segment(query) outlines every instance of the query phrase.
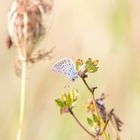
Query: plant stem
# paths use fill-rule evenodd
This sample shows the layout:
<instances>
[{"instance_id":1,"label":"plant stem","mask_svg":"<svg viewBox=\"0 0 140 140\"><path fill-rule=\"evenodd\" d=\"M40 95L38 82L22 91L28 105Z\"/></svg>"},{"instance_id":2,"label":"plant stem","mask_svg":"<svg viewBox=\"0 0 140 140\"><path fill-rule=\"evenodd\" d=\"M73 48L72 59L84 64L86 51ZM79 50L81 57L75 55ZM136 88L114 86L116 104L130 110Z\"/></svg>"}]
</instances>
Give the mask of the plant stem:
<instances>
[{"instance_id":1,"label":"plant stem","mask_svg":"<svg viewBox=\"0 0 140 140\"><path fill-rule=\"evenodd\" d=\"M71 115L72 115L75 120L84 131L88 133L88 134L94 138L95 138L95 135L88 131L81 123L75 115L71 108L69 108L69 111ZM96 138L96 140L97 140L97 139Z\"/></svg>"},{"instance_id":2,"label":"plant stem","mask_svg":"<svg viewBox=\"0 0 140 140\"><path fill-rule=\"evenodd\" d=\"M110 120L108 119L105 124L101 132L100 131L100 135L102 135L104 131L105 131L108 124Z\"/></svg>"},{"instance_id":3,"label":"plant stem","mask_svg":"<svg viewBox=\"0 0 140 140\"><path fill-rule=\"evenodd\" d=\"M84 77L81 77L85 85L92 95L93 97L93 101L95 109L95 111L97 114L98 118L100 118L100 115L99 115L97 107L95 98L94 94L95 90L97 87L90 88L90 87L87 82L85 78L86 78L86 76L82 76ZM109 140L107 133L105 130L107 126L108 122L107 123L106 125L102 119L101 123L102 121L103 131L100 133L103 134L106 140Z\"/></svg>"},{"instance_id":4,"label":"plant stem","mask_svg":"<svg viewBox=\"0 0 140 140\"><path fill-rule=\"evenodd\" d=\"M90 87L87 82L85 78L86 77L81 77L88 90L89 90L93 97L94 107L95 107L95 111L98 115L99 117L99 114L97 108L95 99L94 94L95 90L97 87L90 88Z\"/></svg>"},{"instance_id":5,"label":"plant stem","mask_svg":"<svg viewBox=\"0 0 140 140\"><path fill-rule=\"evenodd\" d=\"M115 126L112 120L110 120L110 122L111 126L116 138L116 140L121 140L121 139Z\"/></svg>"},{"instance_id":6,"label":"plant stem","mask_svg":"<svg viewBox=\"0 0 140 140\"><path fill-rule=\"evenodd\" d=\"M84 77L81 77L84 83L88 89L92 94L93 96L93 91L92 90L87 83Z\"/></svg>"},{"instance_id":7,"label":"plant stem","mask_svg":"<svg viewBox=\"0 0 140 140\"><path fill-rule=\"evenodd\" d=\"M21 140L21 137L23 126L24 110L25 106L25 99L26 85L26 60L22 60L22 66L21 81L21 88L20 95L21 93L20 98L20 107L19 122L19 126L18 127L16 140Z\"/></svg>"},{"instance_id":8,"label":"plant stem","mask_svg":"<svg viewBox=\"0 0 140 140\"><path fill-rule=\"evenodd\" d=\"M108 137L108 133L105 131L103 131L103 134L106 139L106 140L110 140Z\"/></svg>"}]
</instances>

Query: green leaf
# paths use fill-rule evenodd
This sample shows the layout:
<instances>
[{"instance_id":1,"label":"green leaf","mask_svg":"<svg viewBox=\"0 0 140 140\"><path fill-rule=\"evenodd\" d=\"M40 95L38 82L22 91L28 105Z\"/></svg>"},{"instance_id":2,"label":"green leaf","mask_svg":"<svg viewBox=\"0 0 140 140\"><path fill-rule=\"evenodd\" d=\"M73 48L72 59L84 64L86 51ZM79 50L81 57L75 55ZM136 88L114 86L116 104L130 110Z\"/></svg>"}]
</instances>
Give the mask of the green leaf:
<instances>
[{"instance_id":1,"label":"green leaf","mask_svg":"<svg viewBox=\"0 0 140 140\"><path fill-rule=\"evenodd\" d=\"M98 67L97 67L93 65L91 65L91 66L87 68L87 69L89 73L93 73L97 71Z\"/></svg>"},{"instance_id":2,"label":"green leaf","mask_svg":"<svg viewBox=\"0 0 140 140\"><path fill-rule=\"evenodd\" d=\"M78 71L80 66L84 65L83 64L83 60L79 59L78 58L75 65L76 67L77 72Z\"/></svg>"},{"instance_id":3,"label":"green leaf","mask_svg":"<svg viewBox=\"0 0 140 140\"><path fill-rule=\"evenodd\" d=\"M79 95L77 90L75 89L74 88L71 92L71 97L74 103L75 100L76 101Z\"/></svg>"},{"instance_id":4,"label":"green leaf","mask_svg":"<svg viewBox=\"0 0 140 140\"><path fill-rule=\"evenodd\" d=\"M66 104L68 107L71 107L73 101L71 97L70 93L68 93Z\"/></svg>"},{"instance_id":5,"label":"green leaf","mask_svg":"<svg viewBox=\"0 0 140 140\"><path fill-rule=\"evenodd\" d=\"M97 114L93 113L93 121L94 123L98 123L99 121Z\"/></svg>"},{"instance_id":6,"label":"green leaf","mask_svg":"<svg viewBox=\"0 0 140 140\"><path fill-rule=\"evenodd\" d=\"M93 122L91 118L87 117L87 122L91 128L92 126L93 128Z\"/></svg>"},{"instance_id":7,"label":"green leaf","mask_svg":"<svg viewBox=\"0 0 140 140\"><path fill-rule=\"evenodd\" d=\"M72 102L74 102L75 94L74 95L74 90L70 91L70 94Z\"/></svg>"},{"instance_id":8,"label":"green leaf","mask_svg":"<svg viewBox=\"0 0 140 140\"><path fill-rule=\"evenodd\" d=\"M87 65L85 67L89 73L93 73L97 71L98 67L97 68L98 60L92 61L92 59L90 57L86 62L85 64Z\"/></svg>"},{"instance_id":9,"label":"green leaf","mask_svg":"<svg viewBox=\"0 0 140 140\"><path fill-rule=\"evenodd\" d=\"M65 106L64 102L60 99L55 99L55 101L58 107L63 108Z\"/></svg>"},{"instance_id":10,"label":"green leaf","mask_svg":"<svg viewBox=\"0 0 140 140\"><path fill-rule=\"evenodd\" d=\"M77 62L75 66L77 71L78 71L80 65L79 65Z\"/></svg>"}]
</instances>

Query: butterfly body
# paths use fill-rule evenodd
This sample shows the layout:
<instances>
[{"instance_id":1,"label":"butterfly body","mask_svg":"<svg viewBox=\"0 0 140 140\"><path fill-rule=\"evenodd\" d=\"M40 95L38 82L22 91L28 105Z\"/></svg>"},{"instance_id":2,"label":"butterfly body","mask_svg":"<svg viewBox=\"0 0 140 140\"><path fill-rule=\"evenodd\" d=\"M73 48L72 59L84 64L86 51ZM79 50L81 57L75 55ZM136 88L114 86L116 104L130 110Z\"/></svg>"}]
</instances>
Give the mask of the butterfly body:
<instances>
[{"instance_id":1,"label":"butterfly body","mask_svg":"<svg viewBox=\"0 0 140 140\"><path fill-rule=\"evenodd\" d=\"M74 80L78 78L77 70L76 72L74 61L73 63L73 60L70 58L63 58L61 59L55 63L52 67L52 70L59 73L63 74L69 79L72 81L76 81Z\"/></svg>"}]
</instances>

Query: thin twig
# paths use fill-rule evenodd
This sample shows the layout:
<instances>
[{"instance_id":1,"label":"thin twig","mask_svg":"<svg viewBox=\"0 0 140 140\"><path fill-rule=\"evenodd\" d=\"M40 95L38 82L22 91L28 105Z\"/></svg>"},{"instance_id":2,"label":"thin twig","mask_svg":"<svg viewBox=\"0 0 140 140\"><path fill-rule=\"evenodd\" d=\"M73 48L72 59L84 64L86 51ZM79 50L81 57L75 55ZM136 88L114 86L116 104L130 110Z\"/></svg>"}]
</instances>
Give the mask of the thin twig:
<instances>
[{"instance_id":1,"label":"thin twig","mask_svg":"<svg viewBox=\"0 0 140 140\"><path fill-rule=\"evenodd\" d=\"M100 135L102 135L104 131L105 131L107 126L109 122L109 119L108 119L105 124L103 128L99 134Z\"/></svg>"},{"instance_id":2,"label":"thin twig","mask_svg":"<svg viewBox=\"0 0 140 140\"><path fill-rule=\"evenodd\" d=\"M95 109L95 111L97 114L97 115L99 119L100 117L97 107L95 98L94 93L96 88L97 90L97 87L90 88L90 87L87 82L85 78L88 78L86 77L88 76L85 75L81 76L81 77L84 83L87 88L91 93L93 97L93 101ZM107 123L107 124L103 124L105 123L101 124L105 127L104 128L103 127L104 131L101 131L104 136L105 136L106 140L108 140L108 135L106 131L104 130L106 129L108 122ZM103 121L102 120L102 122L103 122Z\"/></svg>"},{"instance_id":3,"label":"thin twig","mask_svg":"<svg viewBox=\"0 0 140 140\"><path fill-rule=\"evenodd\" d=\"M20 95L21 93L20 98L20 107L19 122L19 126L18 127L16 140L21 140L21 137L23 126L24 110L25 104L25 99L26 85L26 62L24 59L22 62L22 68L21 83L21 91Z\"/></svg>"},{"instance_id":4,"label":"thin twig","mask_svg":"<svg viewBox=\"0 0 140 140\"><path fill-rule=\"evenodd\" d=\"M110 109L112 110L108 113L108 116L110 120L111 127L116 137L116 140L121 140L120 136L116 127L113 121L113 118L112 118L115 114L114 113L114 109Z\"/></svg>"},{"instance_id":5,"label":"thin twig","mask_svg":"<svg viewBox=\"0 0 140 140\"><path fill-rule=\"evenodd\" d=\"M95 89L97 89L97 87L90 88L85 78L87 77L81 77L84 83L88 89L92 94L94 96Z\"/></svg>"},{"instance_id":6,"label":"thin twig","mask_svg":"<svg viewBox=\"0 0 140 140\"><path fill-rule=\"evenodd\" d=\"M97 90L97 87L90 88L90 87L87 82L85 78L87 77L86 76L82 77L81 77L85 85L92 95L93 97L93 101L95 109L95 110L97 113L99 117L98 109L97 108L95 99L94 94L96 88Z\"/></svg>"},{"instance_id":7,"label":"thin twig","mask_svg":"<svg viewBox=\"0 0 140 140\"><path fill-rule=\"evenodd\" d=\"M95 138L97 137L95 135L90 132L88 132L90 131L86 129L81 123L75 115L71 108L69 108L69 111L71 115L72 115L75 120L84 131L88 133L88 134L94 138ZM97 140L98 139L96 139L96 140Z\"/></svg>"}]
</instances>

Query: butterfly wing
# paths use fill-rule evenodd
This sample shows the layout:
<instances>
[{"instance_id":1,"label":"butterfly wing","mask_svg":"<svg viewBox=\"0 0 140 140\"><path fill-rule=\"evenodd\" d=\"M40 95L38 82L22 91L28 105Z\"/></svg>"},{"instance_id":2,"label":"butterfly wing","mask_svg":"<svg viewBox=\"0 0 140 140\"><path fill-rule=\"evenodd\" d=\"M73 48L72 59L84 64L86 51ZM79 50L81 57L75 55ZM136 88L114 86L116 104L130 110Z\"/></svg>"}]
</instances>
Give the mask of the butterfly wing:
<instances>
[{"instance_id":1,"label":"butterfly wing","mask_svg":"<svg viewBox=\"0 0 140 140\"><path fill-rule=\"evenodd\" d=\"M72 80L75 80L78 76L76 71L75 66L72 59L70 58L65 58L61 59L52 66L52 70L56 72L64 74L66 77Z\"/></svg>"}]
</instances>

